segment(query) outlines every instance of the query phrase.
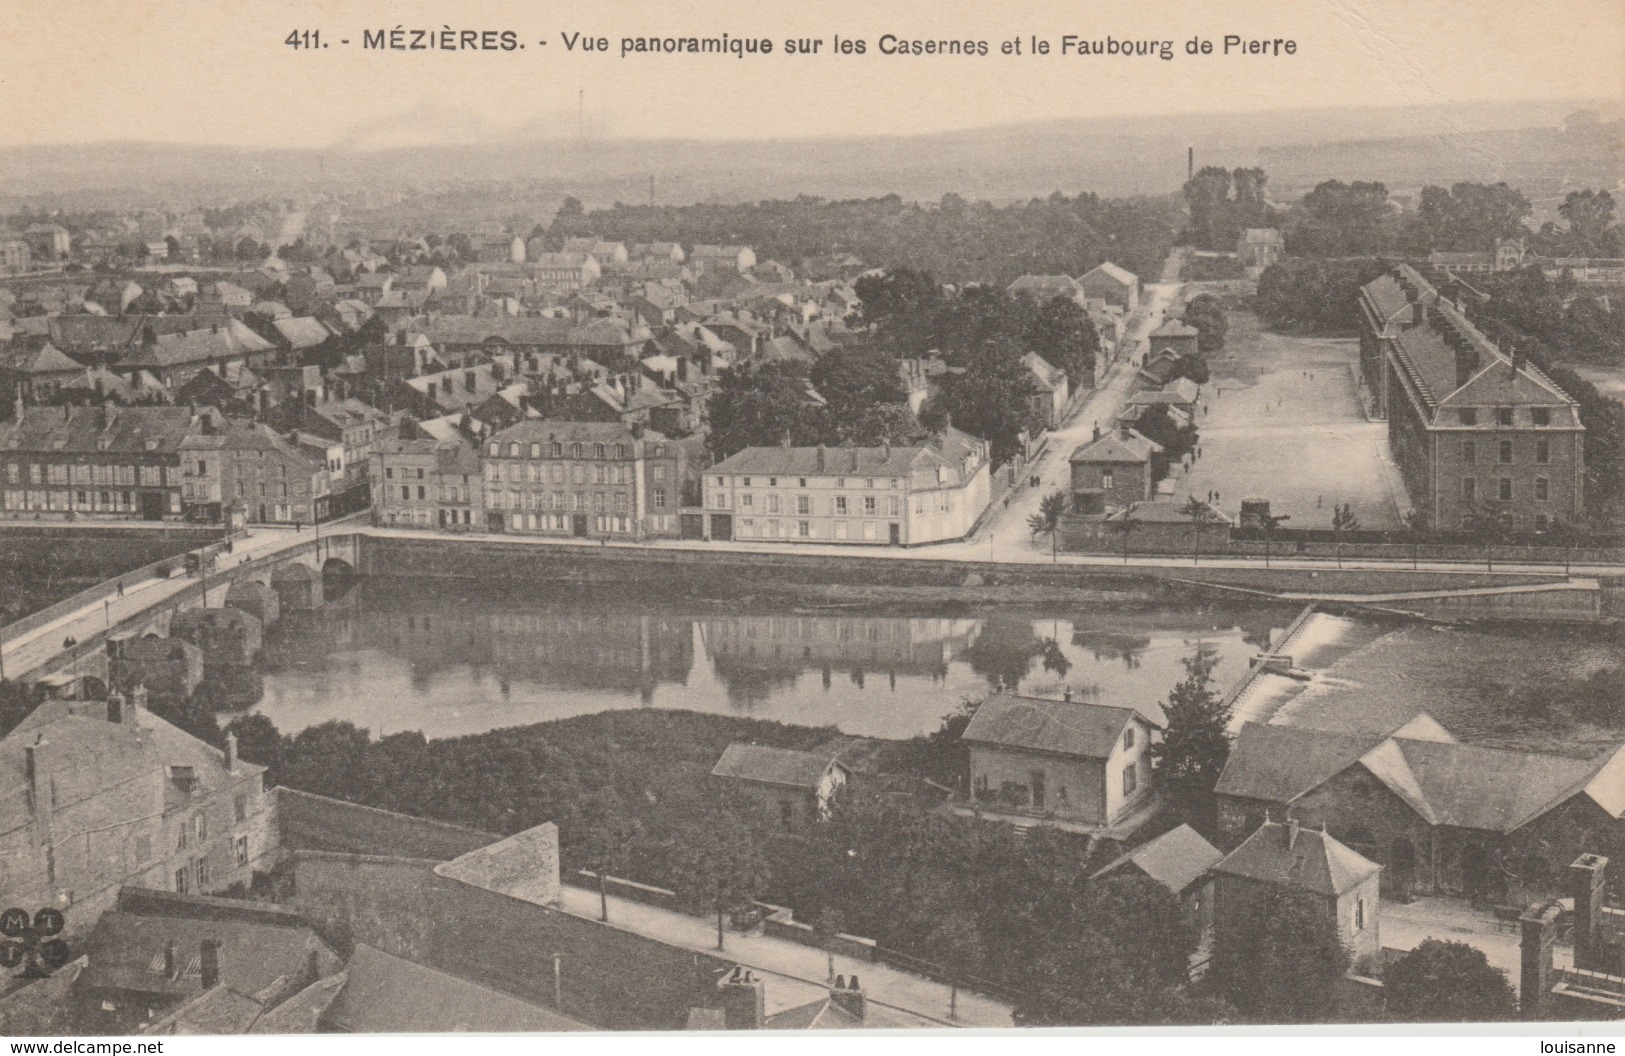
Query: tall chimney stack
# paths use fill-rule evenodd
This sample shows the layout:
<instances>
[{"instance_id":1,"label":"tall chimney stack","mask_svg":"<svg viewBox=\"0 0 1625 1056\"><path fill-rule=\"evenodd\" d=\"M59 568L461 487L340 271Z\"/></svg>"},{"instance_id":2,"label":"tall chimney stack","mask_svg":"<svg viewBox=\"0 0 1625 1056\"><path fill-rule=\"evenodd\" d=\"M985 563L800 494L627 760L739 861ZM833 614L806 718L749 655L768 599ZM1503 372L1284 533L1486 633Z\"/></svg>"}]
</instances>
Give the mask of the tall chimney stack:
<instances>
[{"instance_id":1,"label":"tall chimney stack","mask_svg":"<svg viewBox=\"0 0 1625 1056\"><path fill-rule=\"evenodd\" d=\"M854 974L848 978L837 975L836 981L830 992L830 1002L852 1017L861 1025L866 1017L866 996L859 983L858 975Z\"/></svg>"},{"instance_id":2,"label":"tall chimney stack","mask_svg":"<svg viewBox=\"0 0 1625 1056\"><path fill-rule=\"evenodd\" d=\"M201 986L204 991L212 989L219 983L220 953L221 943L218 939L203 939L200 946L200 962Z\"/></svg>"},{"instance_id":3,"label":"tall chimney stack","mask_svg":"<svg viewBox=\"0 0 1625 1056\"><path fill-rule=\"evenodd\" d=\"M765 1006L765 984L753 972L737 965L729 975L719 982L719 994L723 1012L725 1029L736 1030L763 1029L766 1023Z\"/></svg>"},{"instance_id":4,"label":"tall chimney stack","mask_svg":"<svg viewBox=\"0 0 1625 1056\"><path fill-rule=\"evenodd\" d=\"M225 737L224 758L224 765L227 773L234 773L236 768L238 748L238 740L234 733L228 732Z\"/></svg>"}]
</instances>

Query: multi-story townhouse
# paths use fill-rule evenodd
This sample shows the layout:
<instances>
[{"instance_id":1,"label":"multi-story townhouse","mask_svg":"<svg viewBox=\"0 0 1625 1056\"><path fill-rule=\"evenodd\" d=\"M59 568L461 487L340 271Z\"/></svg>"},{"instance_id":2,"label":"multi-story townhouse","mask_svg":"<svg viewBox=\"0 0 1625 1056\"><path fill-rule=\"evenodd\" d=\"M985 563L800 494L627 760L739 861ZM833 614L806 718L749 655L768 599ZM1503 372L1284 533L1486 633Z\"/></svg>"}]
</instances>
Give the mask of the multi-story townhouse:
<instances>
[{"instance_id":1,"label":"multi-story townhouse","mask_svg":"<svg viewBox=\"0 0 1625 1056\"><path fill-rule=\"evenodd\" d=\"M483 483L478 455L470 444L457 439L414 439L388 438L374 446L372 471L375 523L386 525L433 527L447 530L476 531L484 525Z\"/></svg>"},{"instance_id":2,"label":"multi-story townhouse","mask_svg":"<svg viewBox=\"0 0 1625 1056\"><path fill-rule=\"evenodd\" d=\"M636 539L678 535L690 459L688 447L659 433L614 422L580 422L531 419L501 431L485 442L483 453L486 524L491 531L531 532L582 537Z\"/></svg>"},{"instance_id":3,"label":"multi-story townhouse","mask_svg":"<svg viewBox=\"0 0 1625 1056\"><path fill-rule=\"evenodd\" d=\"M990 501L990 467L988 443L949 426L925 443L907 446L851 447L751 447L704 471L704 502L711 539L910 545L958 539L968 534Z\"/></svg>"}]
</instances>

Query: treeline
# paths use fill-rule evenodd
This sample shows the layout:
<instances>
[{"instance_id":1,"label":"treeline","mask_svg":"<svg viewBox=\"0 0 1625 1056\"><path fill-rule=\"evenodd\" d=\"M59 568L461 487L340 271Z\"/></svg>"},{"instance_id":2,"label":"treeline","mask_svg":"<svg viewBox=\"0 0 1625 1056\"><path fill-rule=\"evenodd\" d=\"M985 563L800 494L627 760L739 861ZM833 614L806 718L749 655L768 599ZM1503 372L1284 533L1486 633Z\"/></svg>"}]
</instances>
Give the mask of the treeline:
<instances>
[{"instance_id":1,"label":"treeline","mask_svg":"<svg viewBox=\"0 0 1625 1056\"><path fill-rule=\"evenodd\" d=\"M824 254L851 253L873 268L916 267L955 284L978 282L1003 286L1024 274L1082 274L1108 259L1151 280L1157 276L1182 221L1174 201L1162 199L1103 199L1088 193L1070 197L1057 192L1048 197L1000 207L950 194L934 204L908 204L895 194L879 198L832 201L810 196L748 204L703 204L655 207L623 205L587 212L567 201L547 231L555 247L568 237L589 235L628 243L743 244L752 246L760 259L775 259L792 266Z\"/></svg>"},{"instance_id":2,"label":"treeline","mask_svg":"<svg viewBox=\"0 0 1625 1056\"><path fill-rule=\"evenodd\" d=\"M1424 186L1412 209L1401 209L1382 182L1327 180L1316 186L1279 218L1288 253L1295 256L1346 257L1385 255L1425 256L1432 252L1490 252L1499 239L1523 239L1528 252L1551 257L1625 257L1625 230L1615 221L1615 201L1609 192L1586 189L1569 192L1557 210L1563 224L1548 221L1532 231L1526 224L1534 209L1524 194L1505 183L1458 182L1450 187Z\"/></svg>"},{"instance_id":3,"label":"treeline","mask_svg":"<svg viewBox=\"0 0 1625 1056\"><path fill-rule=\"evenodd\" d=\"M1384 262L1375 258L1329 259L1291 257L1272 265L1260 275L1253 308L1265 327L1281 332L1333 336L1347 336L1356 333L1360 324L1360 290L1366 284L1381 276L1388 268Z\"/></svg>"}]
</instances>

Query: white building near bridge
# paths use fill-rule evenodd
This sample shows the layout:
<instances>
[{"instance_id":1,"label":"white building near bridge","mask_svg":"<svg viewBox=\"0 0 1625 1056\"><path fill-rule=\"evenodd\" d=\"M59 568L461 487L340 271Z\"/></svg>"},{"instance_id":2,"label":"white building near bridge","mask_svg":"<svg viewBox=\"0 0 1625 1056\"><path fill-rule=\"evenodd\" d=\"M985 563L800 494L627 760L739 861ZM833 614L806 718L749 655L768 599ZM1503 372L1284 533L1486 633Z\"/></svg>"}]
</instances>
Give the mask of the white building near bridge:
<instances>
[{"instance_id":1,"label":"white building near bridge","mask_svg":"<svg viewBox=\"0 0 1625 1056\"><path fill-rule=\"evenodd\" d=\"M733 455L705 471L703 492L709 538L720 540L910 545L958 540L968 535L990 502L990 463L988 442L949 427L922 444L906 446L848 447L751 447Z\"/></svg>"}]
</instances>

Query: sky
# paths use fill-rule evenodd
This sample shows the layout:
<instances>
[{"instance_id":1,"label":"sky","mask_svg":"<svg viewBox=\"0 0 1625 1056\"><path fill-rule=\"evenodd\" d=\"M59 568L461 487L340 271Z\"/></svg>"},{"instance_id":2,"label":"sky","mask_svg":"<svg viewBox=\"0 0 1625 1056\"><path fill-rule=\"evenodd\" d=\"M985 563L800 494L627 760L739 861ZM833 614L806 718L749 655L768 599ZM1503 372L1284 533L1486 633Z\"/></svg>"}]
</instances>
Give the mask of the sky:
<instances>
[{"instance_id":1,"label":"sky","mask_svg":"<svg viewBox=\"0 0 1625 1056\"><path fill-rule=\"evenodd\" d=\"M0 0L7 59L0 69L0 146L133 140L270 147L388 147L588 134L628 138L767 139L929 132L1076 117L1548 99L1625 101L1625 4L1615 0L1567 0L1538 6L1499 0L1028 0L1024 3L921 0L517 2L490 0L259 0L99 0L93 5ZM509 52L381 51L361 47L363 30L512 30L526 48ZM771 56L620 56L621 37L721 35L773 39ZM1061 37L1171 41L1176 58L1060 55ZM1295 56L1186 55L1186 41L1209 38L1218 52L1225 36L1296 41ZM907 40L986 40L988 56L880 54L884 34ZM608 53L566 50L564 33L608 38ZM320 30L325 50L295 50L283 42L294 30ZM820 39L818 55L786 55L786 38ZM835 36L866 42L862 56L832 54ZM1031 54L1033 36L1050 41L1050 55ZM1022 55L1004 55L1000 46L1019 37Z\"/></svg>"}]
</instances>

